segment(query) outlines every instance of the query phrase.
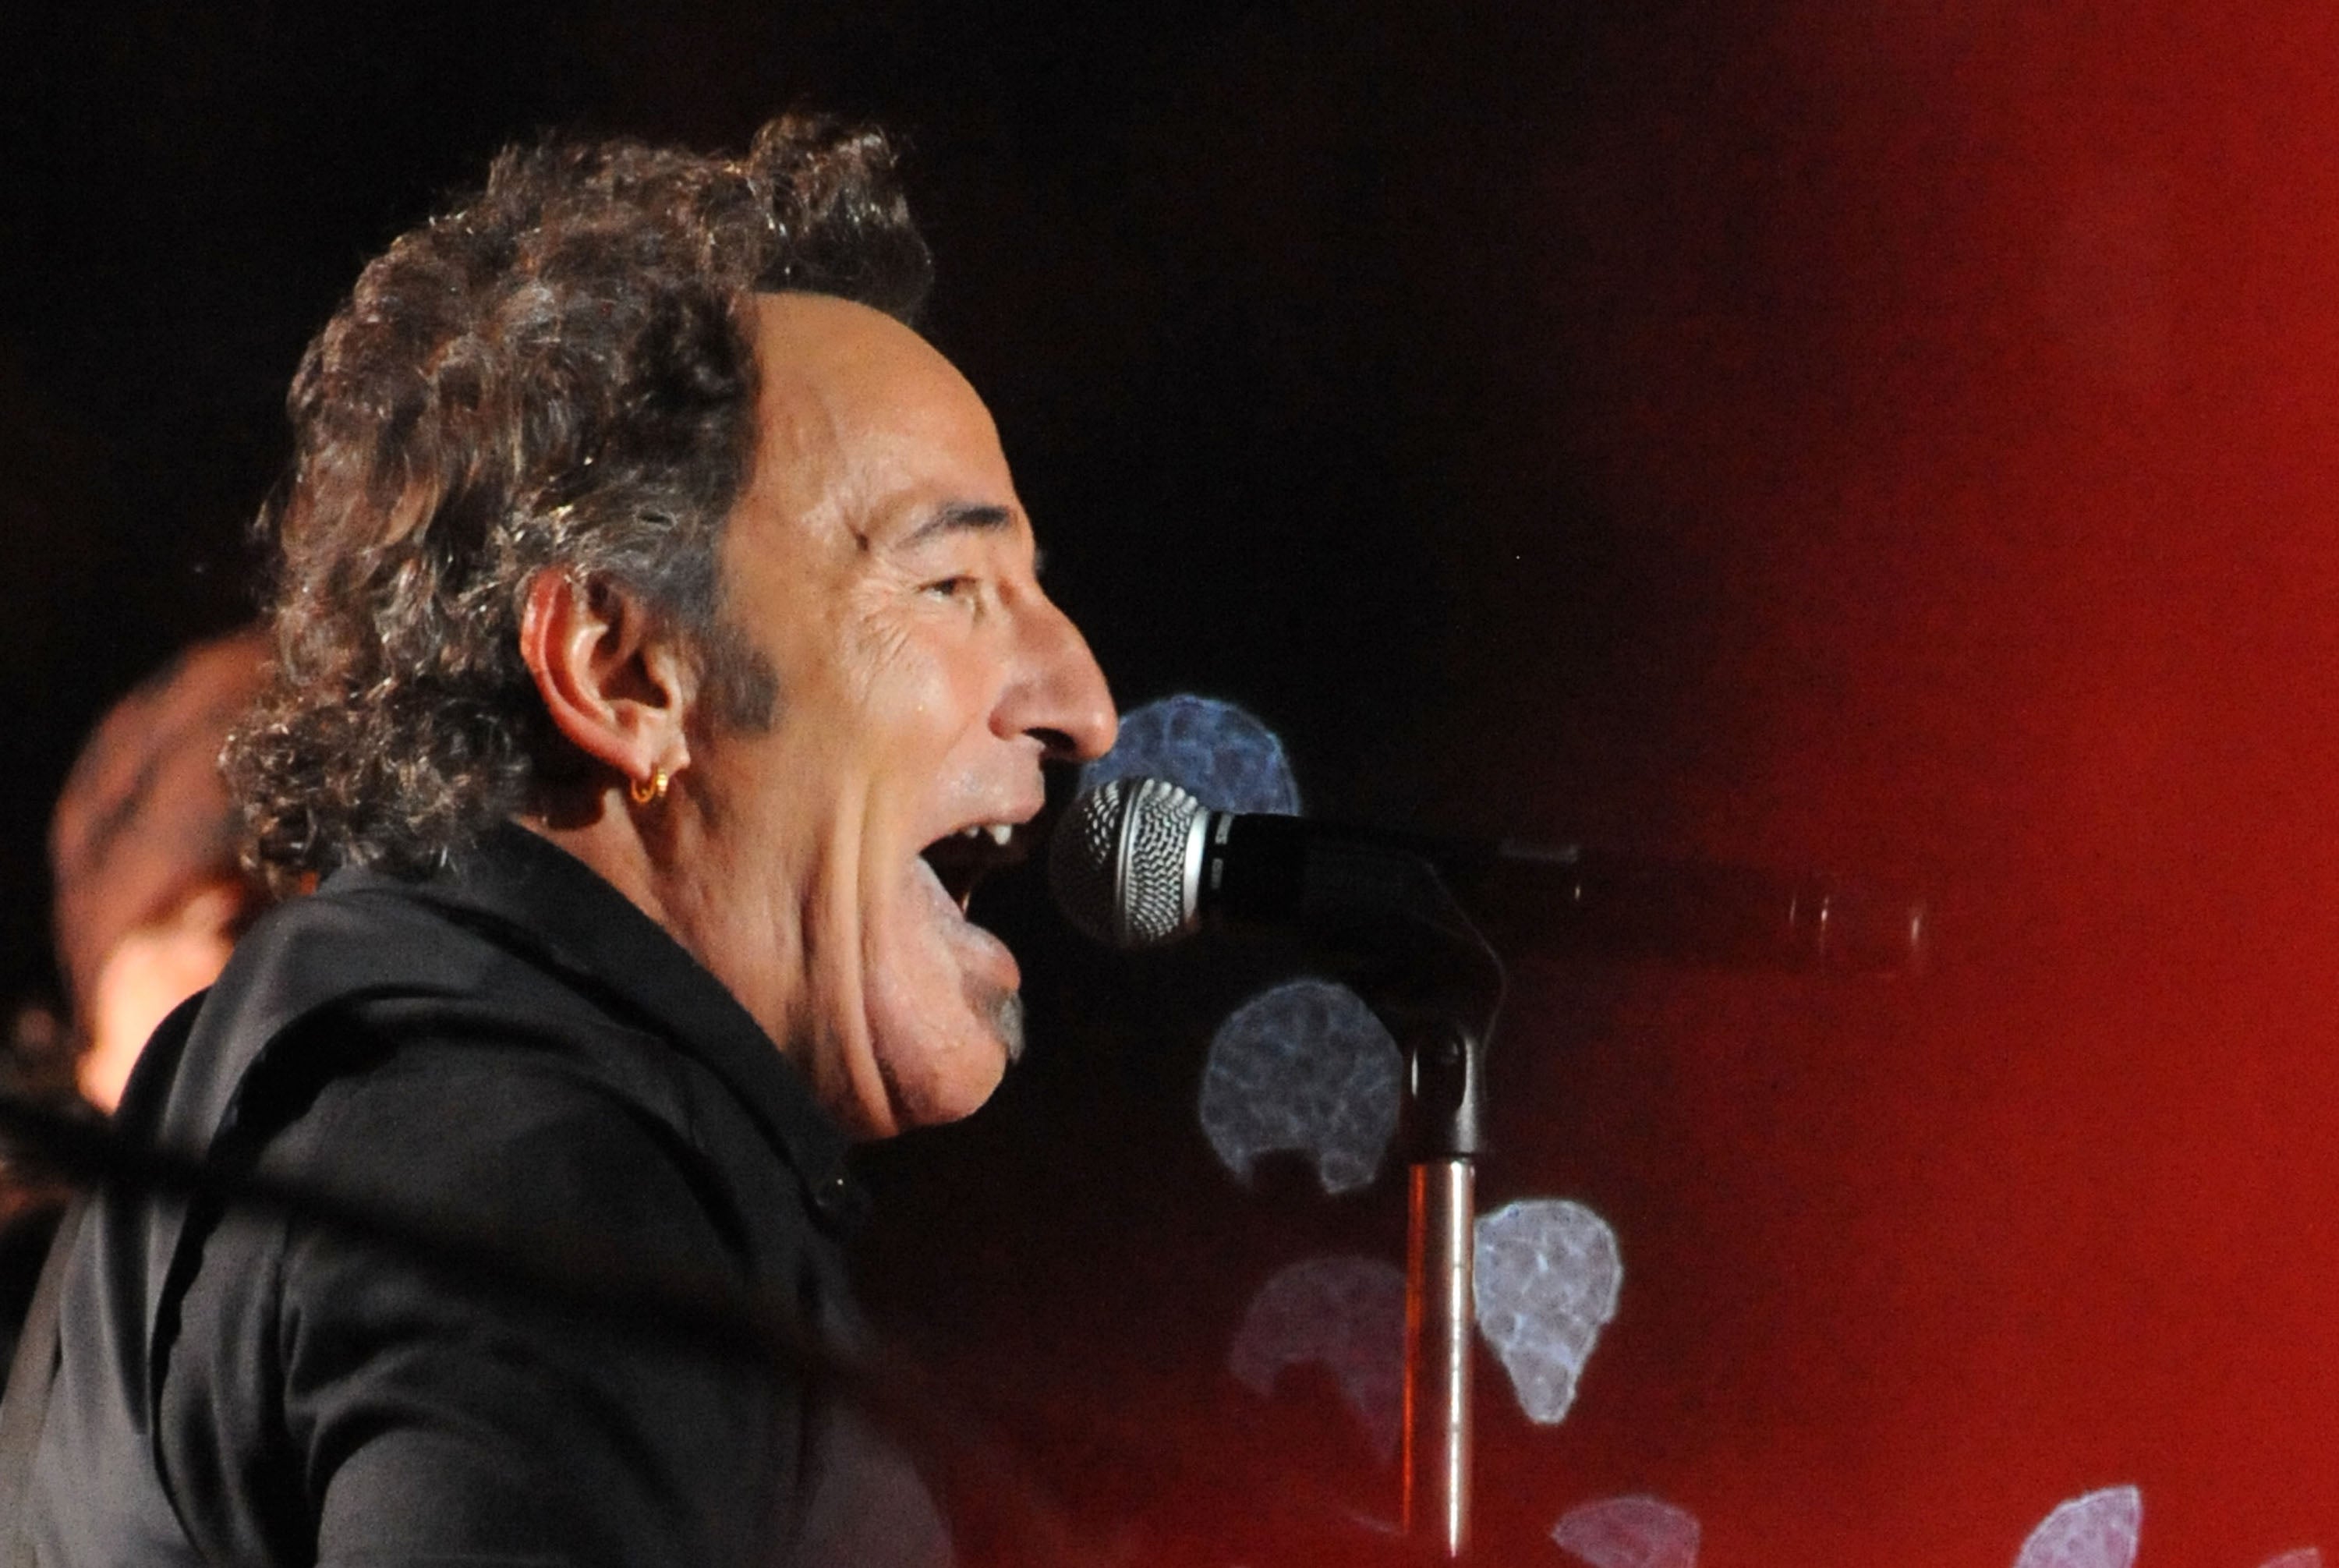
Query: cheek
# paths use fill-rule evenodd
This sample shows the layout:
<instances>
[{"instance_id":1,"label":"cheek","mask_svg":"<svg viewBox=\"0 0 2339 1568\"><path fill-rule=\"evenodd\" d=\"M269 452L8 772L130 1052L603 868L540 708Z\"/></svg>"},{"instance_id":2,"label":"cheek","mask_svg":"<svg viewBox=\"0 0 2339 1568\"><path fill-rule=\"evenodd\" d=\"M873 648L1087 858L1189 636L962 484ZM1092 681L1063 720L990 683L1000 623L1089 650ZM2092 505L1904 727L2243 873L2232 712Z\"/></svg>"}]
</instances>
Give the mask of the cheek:
<instances>
[{"instance_id":1,"label":"cheek","mask_svg":"<svg viewBox=\"0 0 2339 1568\"><path fill-rule=\"evenodd\" d=\"M930 783L951 745L949 717L952 705L949 684L936 661L900 628L855 620L825 628L835 639L814 656L801 646L789 649L797 677L779 676L779 752L790 792L837 804L841 797L863 795L872 779L890 784Z\"/></svg>"},{"instance_id":2,"label":"cheek","mask_svg":"<svg viewBox=\"0 0 2339 1568\"><path fill-rule=\"evenodd\" d=\"M231 952L231 942L220 932L164 926L143 930L123 939L106 961L93 985L87 1009L90 1045L76 1070L84 1095L105 1109L113 1109L131 1069L152 1031L174 1007L217 978Z\"/></svg>"},{"instance_id":3,"label":"cheek","mask_svg":"<svg viewBox=\"0 0 2339 1568\"><path fill-rule=\"evenodd\" d=\"M895 605L860 622L845 656L861 708L873 727L930 755L984 729L998 690L999 661L982 628L967 623L959 609Z\"/></svg>"}]
</instances>

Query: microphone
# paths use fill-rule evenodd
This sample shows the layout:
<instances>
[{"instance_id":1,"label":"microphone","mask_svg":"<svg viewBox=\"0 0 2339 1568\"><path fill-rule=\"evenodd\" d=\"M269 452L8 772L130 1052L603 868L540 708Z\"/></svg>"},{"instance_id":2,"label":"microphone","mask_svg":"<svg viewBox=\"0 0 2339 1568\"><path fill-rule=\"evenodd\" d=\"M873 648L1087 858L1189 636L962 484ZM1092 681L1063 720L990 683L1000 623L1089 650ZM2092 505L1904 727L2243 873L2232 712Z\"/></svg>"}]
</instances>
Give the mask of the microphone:
<instances>
[{"instance_id":1,"label":"microphone","mask_svg":"<svg viewBox=\"0 0 2339 1568\"><path fill-rule=\"evenodd\" d=\"M1473 917L1528 946L1688 964L1879 972L1921 971L1929 939L1925 904L1824 879L1735 866L1633 857L1575 845L1465 842L1325 823L1288 815L1215 812L1163 779L1123 777L1081 795L1056 827L1050 851L1050 879L1060 908L1077 928L1107 945L1133 952L1171 943L1206 926L1268 927L1347 937L1388 925L1416 911L1425 873L1434 873Z\"/></svg>"}]
</instances>

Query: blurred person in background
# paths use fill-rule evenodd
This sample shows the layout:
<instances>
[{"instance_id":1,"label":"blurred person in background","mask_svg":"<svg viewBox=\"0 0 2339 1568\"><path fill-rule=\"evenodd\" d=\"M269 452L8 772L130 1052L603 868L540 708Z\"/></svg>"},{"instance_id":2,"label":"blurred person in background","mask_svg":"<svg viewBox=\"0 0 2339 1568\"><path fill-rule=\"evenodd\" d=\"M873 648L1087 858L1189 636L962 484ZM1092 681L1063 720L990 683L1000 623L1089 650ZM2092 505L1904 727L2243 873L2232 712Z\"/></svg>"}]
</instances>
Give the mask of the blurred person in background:
<instances>
[{"instance_id":1,"label":"blurred person in background","mask_svg":"<svg viewBox=\"0 0 2339 1568\"><path fill-rule=\"evenodd\" d=\"M168 1011L217 978L237 938L267 902L262 883L241 866L242 817L218 769L222 745L261 691L267 653L260 632L249 629L192 646L147 678L101 718L71 768L54 812L49 840L54 893L52 928L67 1000L64 1017L35 1003L16 1014L0 1089L49 1108L112 1113L145 1040ZM66 1195L19 1160L0 1167L0 1378Z\"/></svg>"},{"instance_id":2,"label":"blurred person in background","mask_svg":"<svg viewBox=\"0 0 2339 1568\"><path fill-rule=\"evenodd\" d=\"M54 893L54 928L74 1022L74 1083L89 1103L111 1113L147 1036L173 1007L216 979L238 937L267 902L262 884L239 863L243 822L219 773L220 748L261 692L267 652L260 632L249 630L196 646L143 684L105 715L83 749L61 793L49 835Z\"/></svg>"}]
</instances>

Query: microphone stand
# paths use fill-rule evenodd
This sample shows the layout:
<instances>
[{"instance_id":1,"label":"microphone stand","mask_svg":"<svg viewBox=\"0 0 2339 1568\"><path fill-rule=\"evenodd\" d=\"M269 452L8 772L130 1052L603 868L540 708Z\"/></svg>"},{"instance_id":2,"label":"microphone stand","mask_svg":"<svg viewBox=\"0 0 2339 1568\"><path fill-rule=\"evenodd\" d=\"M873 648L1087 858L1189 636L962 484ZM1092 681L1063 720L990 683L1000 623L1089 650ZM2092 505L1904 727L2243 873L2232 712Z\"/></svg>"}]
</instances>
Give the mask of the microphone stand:
<instances>
[{"instance_id":1,"label":"microphone stand","mask_svg":"<svg viewBox=\"0 0 2339 1568\"><path fill-rule=\"evenodd\" d=\"M1473 1448L1472 1328L1474 1324L1475 1149L1462 1151L1463 1139L1424 1134L1409 1155L1406 1319L1406 1333L1400 1517L1403 1534L1430 1561L1461 1561L1469 1545ZM1459 1130L1456 1119L1442 1114L1457 1102L1475 1101L1475 1070L1468 1064L1483 1053L1475 1036L1437 1031L1408 1050L1407 1109L1436 1105L1423 1119L1436 1121L1436 1131Z\"/></svg>"},{"instance_id":2,"label":"microphone stand","mask_svg":"<svg viewBox=\"0 0 2339 1568\"><path fill-rule=\"evenodd\" d=\"M1470 1546L1473 1444L1473 1362L1475 1160L1485 1150L1485 1060L1506 983L1501 960L1426 861L1407 887L1394 941L1375 944L1390 960L1374 974L1365 998L1396 1039L1406 1060L1400 1135L1408 1161L1408 1230L1400 1529L1410 1548L1425 1563L1466 1561Z\"/></svg>"}]
</instances>

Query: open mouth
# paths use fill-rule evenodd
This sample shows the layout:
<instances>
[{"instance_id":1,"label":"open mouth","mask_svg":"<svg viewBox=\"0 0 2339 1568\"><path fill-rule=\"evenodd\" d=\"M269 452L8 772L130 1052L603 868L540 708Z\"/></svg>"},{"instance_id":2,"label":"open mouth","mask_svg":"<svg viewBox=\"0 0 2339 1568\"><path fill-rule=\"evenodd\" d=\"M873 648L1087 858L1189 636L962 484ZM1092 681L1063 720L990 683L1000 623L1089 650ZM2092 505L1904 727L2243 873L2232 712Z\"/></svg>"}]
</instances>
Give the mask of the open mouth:
<instances>
[{"instance_id":1,"label":"open mouth","mask_svg":"<svg viewBox=\"0 0 2339 1568\"><path fill-rule=\"evenodd\" d=\"M920 851L949 897L963 916L978 885L991 872L1021 863L1028 853L1027 835L1017 824L1007 823L973 823L943 835Z\"/></svg>"}]
</instances>

